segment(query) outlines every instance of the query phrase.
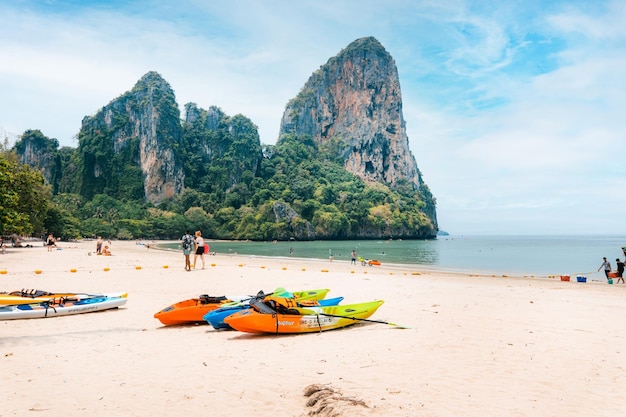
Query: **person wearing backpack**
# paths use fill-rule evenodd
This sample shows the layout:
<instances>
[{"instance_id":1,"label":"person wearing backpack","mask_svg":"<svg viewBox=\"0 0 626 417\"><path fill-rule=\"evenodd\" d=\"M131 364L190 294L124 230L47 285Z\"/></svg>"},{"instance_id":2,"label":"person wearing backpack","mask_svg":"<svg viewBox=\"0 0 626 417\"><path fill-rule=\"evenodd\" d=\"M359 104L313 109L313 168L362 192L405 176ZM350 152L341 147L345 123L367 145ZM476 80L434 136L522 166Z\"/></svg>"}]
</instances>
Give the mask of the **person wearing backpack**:
<instances>
[{"instance_id":1,"label":"person wearing backpack","mask_svg":"<svg viewBox=\"0 0 626 417\"><path fill-rule=\"evenodd\" d=\"M193 249L194 243L194 237L191 235L189 230L186 230L185 235L183 235L181 239L182 243L181 245L183 250L183 253L185 257L185 270L191 271L190 255Z\"/></svg>"}]
</instances>

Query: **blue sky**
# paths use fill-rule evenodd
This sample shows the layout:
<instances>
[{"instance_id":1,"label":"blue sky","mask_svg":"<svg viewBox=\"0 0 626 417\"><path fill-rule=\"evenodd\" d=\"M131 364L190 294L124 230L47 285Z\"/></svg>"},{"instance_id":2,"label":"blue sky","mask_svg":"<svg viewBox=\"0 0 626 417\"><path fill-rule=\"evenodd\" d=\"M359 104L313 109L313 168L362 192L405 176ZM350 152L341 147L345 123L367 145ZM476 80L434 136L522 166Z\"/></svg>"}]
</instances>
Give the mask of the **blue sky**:
<instances>
[{"instance_id":1,"label":"blue sky","mask_svg":"<svg viewBox=\"0 0 626 417\"><path fill-rule=\"evenodd\" d=\"M173 87L181 110L188 101L205 108L215 104L230 115L242 113L258 125L262 143L275 143L285 104L294 97L312 73L353 40L374 35L397 62L403 97L403 108L410 145L425 180L437 199L440 228L454 234L626 234L626 24L626 1L399 1L253 1L223 0L135 1L40 1L0 0L0 137L13 140L27 129L36 129L68 146L75 146L82 119L133 87L139 78L150 70L158 71Z\"/></svg>"}]
</instances>

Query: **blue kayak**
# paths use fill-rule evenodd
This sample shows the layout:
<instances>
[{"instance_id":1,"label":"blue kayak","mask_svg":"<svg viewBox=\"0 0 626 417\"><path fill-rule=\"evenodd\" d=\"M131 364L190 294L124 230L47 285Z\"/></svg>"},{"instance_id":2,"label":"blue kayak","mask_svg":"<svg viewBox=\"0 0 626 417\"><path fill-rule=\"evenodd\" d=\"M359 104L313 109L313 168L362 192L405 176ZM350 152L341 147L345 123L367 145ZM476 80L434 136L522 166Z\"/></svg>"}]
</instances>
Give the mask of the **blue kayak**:
<instances>
[{"instance_id":1,"label":"blue kayak","mask_svg":"<svg viewBox=\"0 0 626 417\"><path fill-rule=\"evenodd\" d=\"M240 304L221 308L209 312L202 318L218 330L221 329L232 329L229 325L225 323L224 319L232 314L242 310L250 308L250 304ZM336 306L342 301L344 297L336 297L334 298L317 300L318 306Z\"/></svg>"}]
</instances>

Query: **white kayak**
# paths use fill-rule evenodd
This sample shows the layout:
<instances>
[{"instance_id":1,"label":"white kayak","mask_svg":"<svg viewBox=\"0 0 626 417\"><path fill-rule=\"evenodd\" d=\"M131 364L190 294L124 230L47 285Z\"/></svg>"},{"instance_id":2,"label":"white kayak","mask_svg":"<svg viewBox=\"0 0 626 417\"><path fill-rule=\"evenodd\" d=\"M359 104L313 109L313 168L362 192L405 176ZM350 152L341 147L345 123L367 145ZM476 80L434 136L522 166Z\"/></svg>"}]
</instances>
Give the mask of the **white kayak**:
<instances>
[{"instance_id":1,"label":"white kayak","mask_svg":"<svg viewBox=\"0 0 626 417\"><path fill-rule=\"evenodd\" d=\"M49 292L41 290L36 290L27 290L15 291L8 293L0 293L0 305L36 304L49 301L54 298L64 297L67 298L79 298L79 299L97 296L101 296L104 294L71 293L61 293Z\"/></svg>"},{"instance_id":2,"label":"white kayak","mask_svg":"<svg viewBox=\"0 0 626 417\"><path fill-rule=\"evenodd\" d=\"M27 304L0 306L0 320L43 318L86 313L94 312L117 308L123 305L127 302L127 293L123 292L91 296L85 298L71 297L60 297L51 299L46 302Z\"/></svg>"}]
</instances>

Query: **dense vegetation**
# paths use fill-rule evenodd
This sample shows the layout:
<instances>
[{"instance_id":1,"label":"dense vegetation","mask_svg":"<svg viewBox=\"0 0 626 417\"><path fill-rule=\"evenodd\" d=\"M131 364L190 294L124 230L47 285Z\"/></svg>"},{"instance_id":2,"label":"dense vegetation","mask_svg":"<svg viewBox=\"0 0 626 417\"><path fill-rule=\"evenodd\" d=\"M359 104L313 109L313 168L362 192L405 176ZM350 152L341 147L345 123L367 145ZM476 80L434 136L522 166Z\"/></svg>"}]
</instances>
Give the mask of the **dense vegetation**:
<instances>
[{"instance_id":1,"label":"dense vegetation","mask_svg":"<svg viewBox=\"0 0 626 417\"><path fill-rule=\"evenodd\" d=\"M185 117L182 121L173 90L157 72L149 72L131 89L82 122L77 148L59 147L58 141L47 137L38 130L27 130L10 150L5 140L0 153L0 233L37 234L51 233L64 239L99 236L124 239L143 238L179 238L186 229L201 230L206 237L225 239L279 240L435 237L437 230L434 199L425 184L417 190L407 181L391 188L381 183L368 183L345 170L342 149L350 146L337 135L318 142L303 134L290 133L282 135L276 145L262 146L256 125L243 115L228 116L214 105L205 111L192 103L185 105Z\"/></svg>"},{"instance_id":2,"label":"dense vegetation","mask_svg":"<svg viewBox=\"0 0 626 417\"><path fill-rule=\"evenodd\" d=\"M222 154L209 163L188 150L185 168L187 187L183 193L156 206L137 198L137 181L132 181L118 189L99 188L102 192L93 194L77 186L73 192L51 192L51 186L45 185L41 173L17 162L14 153L3 149L0 179L3 205L0 209L3 233L37 234L50 232L65 239L97 235L122 239L145 238L179 238L184 229L201 229L204 235L212 238L264 240L309 239L340 239L427 236L434 231L432 222L424 213L425 206L434 200L426 185L416 192L409 184L391 189L381 184L368 184L346 171L331 149L320 149L311 138L286 135L277 144L263 147L257 166L252 163L254 159L236 156L255 154L256 128L242 115L230 118L220 113L220 127L209 132L188 125L185 139L195 146L202 141L222 144ZM50 161L65 161L64 168L71 169L76 157L63 148ZM45 147L55 145L56 140L46 138ZM234 134L233 124L242 134ZM12 151L22 145L19 141Z\"/></svg>"},{"instance_id":3,"label":"dense vegetation","mask_svg":"<svg viewBox=\"0 0 626 417\"><path fill-rule=\"evenodd\" d=\"M15 155L4 151L6 145L2 145L0 156L0 235L6 235L10 233L22 234L30 234L44 229L48 204L51 194L50 187L46 185L42 174L29 166L17 162Z\"/></svg>"}]
</instances>

